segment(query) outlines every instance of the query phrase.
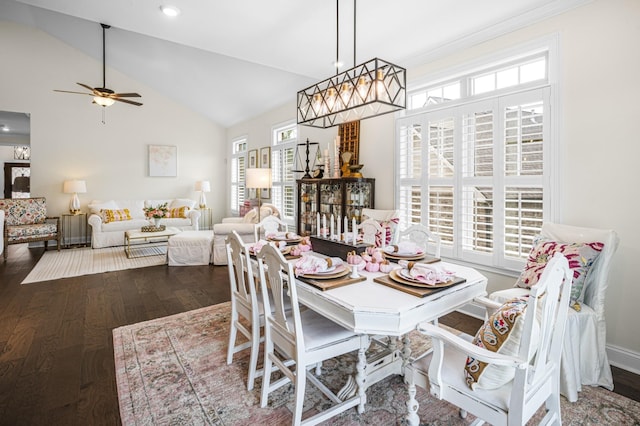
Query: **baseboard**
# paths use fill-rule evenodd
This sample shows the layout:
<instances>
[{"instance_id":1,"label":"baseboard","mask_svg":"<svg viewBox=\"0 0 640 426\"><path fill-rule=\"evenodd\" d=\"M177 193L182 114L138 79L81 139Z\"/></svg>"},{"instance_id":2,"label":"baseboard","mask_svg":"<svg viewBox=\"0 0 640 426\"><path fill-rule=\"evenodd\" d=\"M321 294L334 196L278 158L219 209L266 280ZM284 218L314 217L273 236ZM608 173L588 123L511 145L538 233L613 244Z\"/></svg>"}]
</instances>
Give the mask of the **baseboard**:
<instances>
[{"instance_id":1,"label":"baseboard","mask_svg":"<svg viewBox=\"0 0 640 426\"><path fill-rule=\"evenodd\" d=\"M617 367L628 371L640 375L640 353L611 344L607 344L606 347L607 354L610 364Z\"/></svg>"},{"instance_id":2,"label":"baseboard","mask_svg":"<svg viewBox=\"0 0 640 426\"><path fill-rule=\"evenodd\" d=\"M640 374L640 353L632 351L628 349L607 343L606 348L607 354L610 364L614 366L636 374ZM484 320L485 317L484 308L476 304L470 303L457 310L472 317Z\"/></svg>"}]
</instances>

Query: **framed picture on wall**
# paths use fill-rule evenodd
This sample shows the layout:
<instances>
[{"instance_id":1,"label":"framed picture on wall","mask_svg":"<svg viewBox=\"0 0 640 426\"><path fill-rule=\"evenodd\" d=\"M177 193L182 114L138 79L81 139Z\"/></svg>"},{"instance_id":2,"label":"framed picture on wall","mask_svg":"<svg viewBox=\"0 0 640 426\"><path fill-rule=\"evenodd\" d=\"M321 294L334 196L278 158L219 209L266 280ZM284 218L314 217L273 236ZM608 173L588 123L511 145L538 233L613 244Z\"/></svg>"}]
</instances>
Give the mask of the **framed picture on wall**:
<instances>
[{"instance_id":1,"label":"framed picture on wall","mask_svg":"<svg viewBox=\"0 0 640 426\"><path fill-rule=\"evenodd\" d=\"M259 160L260 168L271 168L271 150L269 146L260 149L260 156ZM262 188L261 191L261 198L266 199L270 199L270 188Z\"/></svg>"},{"instance_id":2,"label":"framed picture on wall","mask_svg":"<svg viewBox=\"0 0 640 426\"><path fill-rule=\"evenodd\" d=\"M248 154L248 168L254 168L258 167L257 159L258 155L258 151L259 150L255 149L254 150L250 150Z\"/></svg>"},{"instance_id":3,"label":"framed picture on wall","mask_svg":"<svg viewBox=\"0 0 640 426\"><path fill-rule=\"evenodd\" d=\"M177 146L163 145L148 145L148 158L149 176L154 177L177 177Z\"/></svg>"}]
</instances>

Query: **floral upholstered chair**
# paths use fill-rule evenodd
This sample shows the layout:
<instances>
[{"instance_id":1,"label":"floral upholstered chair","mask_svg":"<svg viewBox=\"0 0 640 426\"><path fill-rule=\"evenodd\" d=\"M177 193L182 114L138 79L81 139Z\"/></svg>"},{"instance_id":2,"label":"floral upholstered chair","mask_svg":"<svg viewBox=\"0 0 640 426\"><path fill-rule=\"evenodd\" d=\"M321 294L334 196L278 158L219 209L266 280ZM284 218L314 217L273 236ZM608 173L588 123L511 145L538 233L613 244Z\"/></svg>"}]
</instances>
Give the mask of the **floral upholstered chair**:
<instances>
[{"instance_id":1,"label":"floral upholstered chair","mask_svg":"<svg viewBox=\"0 0 640 426\"><path fill-rule=\"evenodd\" d=\"M49 240L56 240L58 250L60 250L61 237L59 217L48 217L46 210L46 200L43 196L36 198L8 199L0 199L0 210L3 210L5 215L4 224L3 241L5 249L4 254L5 261L8 254L7 245L15 244L44 241L46 251Z\"/></svg>"}]
</instances>

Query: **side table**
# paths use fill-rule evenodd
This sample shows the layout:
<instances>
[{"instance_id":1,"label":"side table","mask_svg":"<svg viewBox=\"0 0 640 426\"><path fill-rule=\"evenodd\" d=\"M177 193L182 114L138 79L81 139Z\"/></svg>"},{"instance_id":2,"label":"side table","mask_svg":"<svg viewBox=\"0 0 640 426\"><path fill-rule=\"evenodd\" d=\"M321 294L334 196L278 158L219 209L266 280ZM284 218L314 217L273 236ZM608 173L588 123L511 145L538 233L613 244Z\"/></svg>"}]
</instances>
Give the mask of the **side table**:
<instances>
[{"instance_id":1,"label":"side table","mask_svg":"<svg viewBox=\"0 0 640 426\"><path fill-rule=\"evenodd\" d=\"M62 248L85 247L89 245L88 236L88 232L87 213L80 213L76 214L61 214L62 240Z\"/></svg>"},{"instance_id":2,"label":"side table","mask_svg":"<svg viewBox=\"0 0 640 426\"><path fill-rule=\"evenodd\" d=\"M212 209L207 207L203 207L205 208L198 208L201 213L199 220L199 230L212 230L213 226Z\"/></svg>"}]
</instances>

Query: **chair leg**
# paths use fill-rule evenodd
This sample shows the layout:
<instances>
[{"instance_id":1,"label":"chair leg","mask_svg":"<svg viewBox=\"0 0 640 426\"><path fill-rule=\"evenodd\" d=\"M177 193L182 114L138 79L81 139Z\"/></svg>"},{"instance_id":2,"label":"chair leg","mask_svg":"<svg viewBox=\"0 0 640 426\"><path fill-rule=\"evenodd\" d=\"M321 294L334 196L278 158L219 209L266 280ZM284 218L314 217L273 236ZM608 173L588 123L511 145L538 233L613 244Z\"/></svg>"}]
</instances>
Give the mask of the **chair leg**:
<instances>
[{"instance_id":1,"label":"chair leg","mask_svg":"<svg viewBox=\"0 0 640 426\"><path fill-rule=\"evenodd\" d=\"M253 324L251 332L252 336L252 344L251 348L249 369L247 387L248 390L252 390L254 386L256 375L258 356L260 344L260 325Z\"/></svg>"},{"instance_id":2,"label":"chair leg","mask_svg":"<svg viewBox=\"0 0 640 426\"><path fill-rule=\"evenodd\" d=\"M307 372L305 367L300 365L296 365L295 392L295 402L293 414L293 425L299 425L301 422L303 406L306 384L306 376Z\"/></svg>"},{"instance_id":3,"label":"chair leg","mask_svg":"<svg viewBox=\"0 0 640 426\"><path fill-rule=\"evenodd\" d=\"M273 351L273 344L268 342L266 338L264 346L265 348L264 355L263 376L261 396L261 407L264 408L267 406L271 375L272 365L272 361L269 354Z\"/></svg>"},{"instance_id":4,"label":"chair leg","mask_svg":"<svg viewBox=\"0 0 640 426\"><path fill-rule=\"evenodd\" d=\"M238 315L236 311L233 308L230 321L230 328L228 348L227 357L227 363L228 365L232 363L237 333L236 321L238 320Z\"/></svg>"}]
</instances>

